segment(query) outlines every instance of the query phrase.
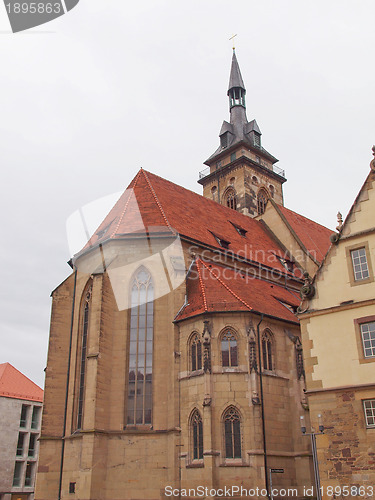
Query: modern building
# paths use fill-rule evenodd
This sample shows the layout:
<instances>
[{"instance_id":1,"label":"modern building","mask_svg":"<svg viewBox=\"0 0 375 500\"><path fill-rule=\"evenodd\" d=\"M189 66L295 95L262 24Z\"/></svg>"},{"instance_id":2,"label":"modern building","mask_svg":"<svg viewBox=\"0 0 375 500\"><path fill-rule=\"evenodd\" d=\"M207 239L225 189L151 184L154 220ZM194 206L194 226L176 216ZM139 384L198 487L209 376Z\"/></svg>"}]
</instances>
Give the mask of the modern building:
<instances>
[{"instance_id":1,"label":"modern building","mask_svg":"<svg viewBox=\"0 0 375 500\"><path fill-rule=\"evenodd\" d=\"M53 291L49 353L46 372L45 399L36 490L36 500L68 499L93 500L144 500L177 497L199 498L199 488L208 488L204 498L228 497L224 488L244 488L242 498L255 498L254 488L264 492L270 483L269 468L284 469L271 480L275 488L297 487L299 498L303 498L303 487L312 485L310 448L300 429L300 415L309 419L304 391L305 380L299 324L295 313L305 270L316 270L329 247L331 231L283 207L284 173L273 166L277 160L262 147L258 124L246 120L245 89L235 54L233 56L229 88L230 120L222 126L219 149L206 161L210 169L200 175L204 197L141 169L85 247L71 261L73 273ZM267 201L271 203L276 216L268 215Z\"/></svg>"},{"instance_id":2,"label":"modern building","mask_svg":"<svg viewBox=\"0 0 375 500\"><path fill-rule=\"evenodd\" d=\"M0 454L0 500L33 500L35 479L39 448L39 441L43 396L43 390L24 375L8 363L2 363L0 367L0 437L1 441Z\"/></svg>"},{"instance_id":3,"label":"modern building","mask_svg":"<svg viewBox=\"0 0 375 500\"><path fill-rule=\"evenodd\" d=\"M320 463L321 482L328 499L331 486L344 493L350 490L351 497L373 498L375 481L375 283L374 279L375 259L375 160L372 160L370 171L344 223L340 222L337 231L332 237L333 244L329 251L312 284L308 286L299 314L305 358L307 393L312 422L317 430L318 413L326 430L324 435L317 437L317 446ZM356 488L361 488L356 494Z\"/></svg>"}]
</instances>

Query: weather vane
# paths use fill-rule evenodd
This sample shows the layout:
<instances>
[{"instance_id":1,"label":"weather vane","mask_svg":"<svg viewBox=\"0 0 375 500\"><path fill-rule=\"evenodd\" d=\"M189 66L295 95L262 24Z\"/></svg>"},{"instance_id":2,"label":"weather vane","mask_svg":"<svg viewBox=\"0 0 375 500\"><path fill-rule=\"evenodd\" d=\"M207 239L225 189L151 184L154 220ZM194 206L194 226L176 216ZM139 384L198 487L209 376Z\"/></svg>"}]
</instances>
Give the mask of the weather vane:
<instances>
[{"instance_id":1,"label":"weather vane","mask_svg":"<svg viewBox=\"0 0 375 500\"><path fill-rule=\"evenodd\" d=\"M233 50L235 50L234 38L238 35L236 34L234 35L233 36L229 38L229 40L233 40Z\"/></svg>"}]
</instances>

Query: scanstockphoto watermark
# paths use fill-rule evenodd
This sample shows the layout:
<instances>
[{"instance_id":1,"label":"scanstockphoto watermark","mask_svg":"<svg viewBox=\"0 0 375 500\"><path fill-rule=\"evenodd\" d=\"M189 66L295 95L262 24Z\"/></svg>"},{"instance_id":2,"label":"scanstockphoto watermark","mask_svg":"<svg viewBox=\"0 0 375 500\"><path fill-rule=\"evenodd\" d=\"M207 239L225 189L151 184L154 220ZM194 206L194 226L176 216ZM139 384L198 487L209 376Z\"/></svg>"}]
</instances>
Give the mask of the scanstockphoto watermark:
<instances>
[{"instance_id":1,"label":"scanstockphoto watermark","mask_svg":"<svg viewBox=\"0 0 375 500\"><path fill-rule=\"evenodd\" d=\"M241 497L264 498L268 498L268 493L266 488L246 488L242 486L234 485L229 487L225 486L221 488L212 488L204 486L198 486L195 488L175 488L169 485L164 488L164 493L166 497L177 498L205 498L209 496L216 498L237 498ZM338 486L322 486L320 489L321 494L333 498L373 498L374 494L374 487L370 485L367 486L342 485ZM316 496L316 489L312 486L304 486L300 488L272 488L270 492L272 498L283 498L287 499L301 497L312 497Z\"/></svg>"},{"instance_id":2,"label":"scanstockphoto watermark","mask_svg":"<svg viewBox=\"0 0 375 500\"><path fill-rule=\"evenodd\" d=\"M254 488L246 488L242 486L234 485L229 487L225 486L221 488L212 488L204 486L198 486L195 488L180 489L170 486L166 486L164 490L165 497L192 498L204 498L208 497L219 498L221 497L226 498L251 497L268 498L268 494L267 489L258 487ZM272 496L276 497L289 498L298 497L298 489L294 488L274 488L272 491Z\"/></svg>"},{"instance_id":3,"label":"scanstockphoto watermark","mask_svg":"<svg viewBox=\"0 0 375 500\"><path fill-rule=\"evenodd\" d=\"M4 0L4 3L8 17L13 33L24 31L51 21L65 14L74 8L79 2L79 0L25 0L21 1L17 0Z\"/></svg>"}]
</instances>

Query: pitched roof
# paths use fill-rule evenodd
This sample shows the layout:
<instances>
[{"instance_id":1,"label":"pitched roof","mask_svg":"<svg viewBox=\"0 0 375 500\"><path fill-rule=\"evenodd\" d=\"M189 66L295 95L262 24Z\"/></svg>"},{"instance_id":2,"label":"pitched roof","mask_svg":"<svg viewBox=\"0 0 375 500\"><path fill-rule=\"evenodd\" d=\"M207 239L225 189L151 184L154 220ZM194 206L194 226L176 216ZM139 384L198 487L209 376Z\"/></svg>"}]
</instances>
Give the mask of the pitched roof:
<instances>
[{"instance_id":1,"label":"pitched roof","mask_svg":"<svg viewBox=\"0 0 375 500\"><path fill-rule=\"evenodd\" d=\"M255 277L242 271L205 261L197 257L187 276L187 303L176 316L175 321L179 321L202 314L212 312L247 311L260 312L268 316L291 322L298 323L296 316L287 307L298 307L300 300L296 294L278 285Z\"/></svg>"},{"instance_id":2,"label":"pitched roof","mask_svg":"<svg viewBox=\"0 0 375 500\"><path fill-rule=\"evenodd\" d=\"M309 253L314 257L316 261L321 262L326 254L331 244L330 239L332 232L333 231L281 205L277 205L277 207L286 220Z\"/></svg>"},{"instance_id":3,"label":"pitched roof","mask_svg":"<svg viewBox=\"0 0 375 500\"><path fill-rule=\"evenodd\" d=\"M275 255L283 256L283 250L267 231L260 222L166 180L156 175L141 169L82 251L78 255L110 239L120 239L130 234L153 233L176 234L189 239L225 251L214 235L229 242L228 250L241 257L278 270L283 274L287 272ZM245 230L247 235L242 236L236 229L236 225Z\"/></svg>"},{"instance_id":4,"label":"pitched roof","mask_svg":"<svg viewBox=\"0 0 375 500\"><path fill-rule=\"evenodd\" d=\"M43 402L43 390L9 363L0 364L0 396L25 400Z\"/></svg>"}]
</instances>

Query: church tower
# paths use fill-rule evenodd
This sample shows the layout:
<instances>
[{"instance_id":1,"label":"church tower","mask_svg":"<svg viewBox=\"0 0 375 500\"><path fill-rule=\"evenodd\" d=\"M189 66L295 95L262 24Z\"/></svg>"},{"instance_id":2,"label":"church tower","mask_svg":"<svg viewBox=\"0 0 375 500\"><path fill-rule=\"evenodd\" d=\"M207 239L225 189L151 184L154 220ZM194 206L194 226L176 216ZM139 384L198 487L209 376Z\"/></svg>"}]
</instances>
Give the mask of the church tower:
<instances>
[{"instance_id":1,"label":"church tower","mask_svg":"<svg viewBox=\"0 0 375 500\"><path fill-rule=\"evenodd\" d=\"M255 119L249 122L246 115L246 104L245 99L246 91L234 49L233 53L228 92L230 115L230 122L224 121L219 135L220 139L220 144L218 148L204 163L209 167L200 172L198 181L203 187L204 196L249 216L254 217L263 213L268 199L273 199L278 205L283 205L283 196L282 185L286 180L284 171L275 166L277 159L262 147L261 132Z\"/></svg>"}]
</instances>

